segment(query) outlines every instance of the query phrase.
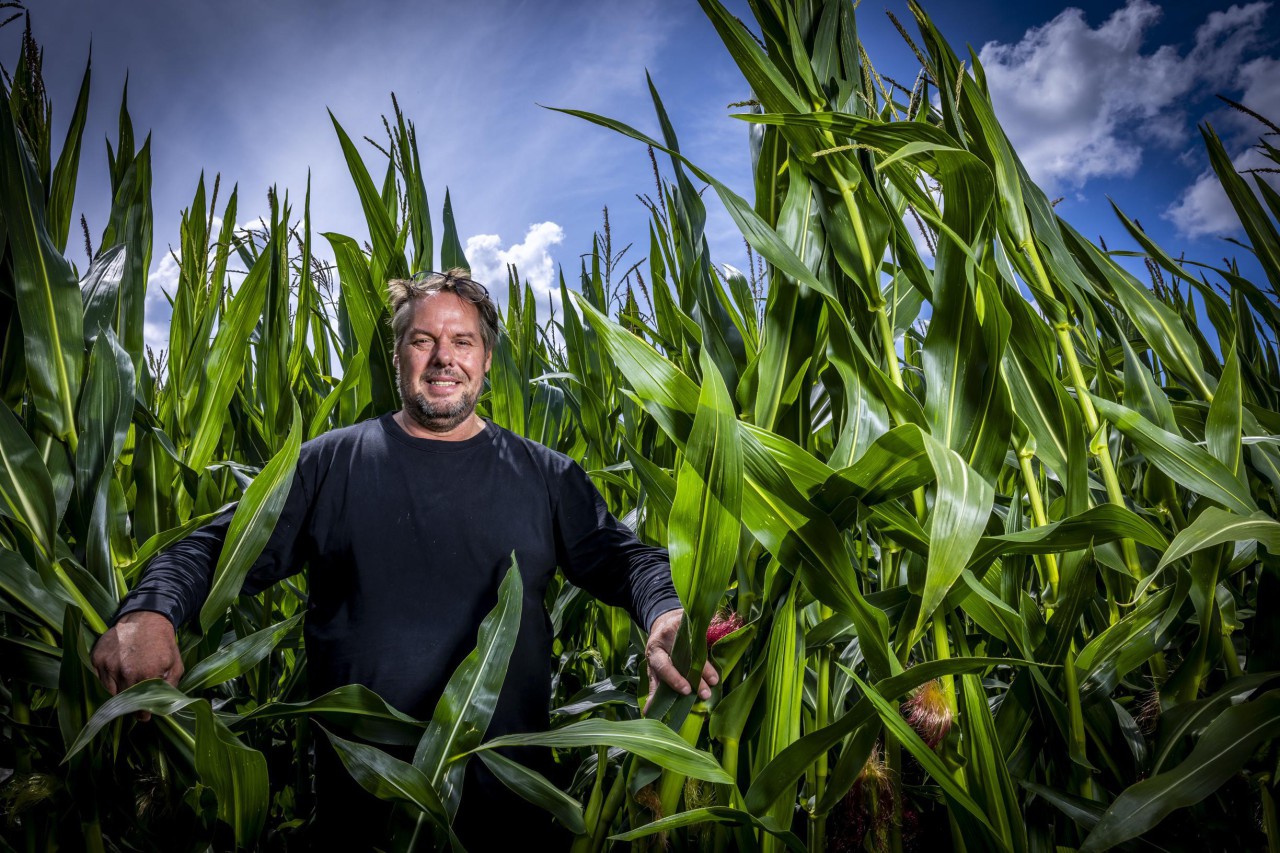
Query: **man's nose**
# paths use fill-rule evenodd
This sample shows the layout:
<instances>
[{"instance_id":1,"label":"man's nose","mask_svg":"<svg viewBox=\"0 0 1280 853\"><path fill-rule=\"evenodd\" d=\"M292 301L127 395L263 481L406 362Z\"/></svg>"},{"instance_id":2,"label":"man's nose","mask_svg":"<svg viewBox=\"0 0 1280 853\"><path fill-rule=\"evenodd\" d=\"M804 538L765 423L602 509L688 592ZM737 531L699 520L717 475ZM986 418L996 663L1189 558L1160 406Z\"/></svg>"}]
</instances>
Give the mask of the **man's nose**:
<instances>
[{"instance_id":1,"label":"man's nose","mask_svg":"<svg viewBox=\"0 0 1280 853\"><path fill-rule=\"evenodd\" d=\"M451 346L444 342L437 342L432 351L431 358L432 364L451 364L454 360Z\"/></svg>"}]
</instances>

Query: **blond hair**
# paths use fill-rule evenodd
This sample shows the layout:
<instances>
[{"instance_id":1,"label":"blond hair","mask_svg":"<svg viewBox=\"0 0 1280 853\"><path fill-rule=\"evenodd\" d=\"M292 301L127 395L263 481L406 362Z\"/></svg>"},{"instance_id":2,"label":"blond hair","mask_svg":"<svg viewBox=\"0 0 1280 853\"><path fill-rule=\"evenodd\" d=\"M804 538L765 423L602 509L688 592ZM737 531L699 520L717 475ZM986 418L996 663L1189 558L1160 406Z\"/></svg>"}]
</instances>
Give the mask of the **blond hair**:
<instances>
[{"instance_id":1,"label":"blond hair","mask_svg":"<svg viewBox=\"0 0 1280 853\"><path fill-rule=\"evenodd\" d=\"M471 278L468 270L461 268L453 268L444 272L417 273L412 279L393 279L388 282L388 296L392 314L391 321L396 349L400 346L411 321L414 303L418 300L442 292L451 293L476 306L481 320L481 335L486 353L491 352L496 345L500 328L497 310L485 287Z\"/></svg>"}]
</instances>

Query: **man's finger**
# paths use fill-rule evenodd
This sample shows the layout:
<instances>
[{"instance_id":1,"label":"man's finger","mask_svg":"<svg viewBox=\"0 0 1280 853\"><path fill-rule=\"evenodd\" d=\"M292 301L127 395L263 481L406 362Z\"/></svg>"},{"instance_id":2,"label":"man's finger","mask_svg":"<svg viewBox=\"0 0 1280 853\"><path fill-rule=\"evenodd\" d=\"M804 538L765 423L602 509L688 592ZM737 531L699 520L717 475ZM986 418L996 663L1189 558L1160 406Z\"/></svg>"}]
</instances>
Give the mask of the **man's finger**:
<instances>
[{"instance_id":1,"label":"man's finger","mask_svg":"<svg viewBox=\"0 0 1280 853\"><path fill-rule=\"evenodd\" d=\"M713 686L719 683L720 678L717 671L710 661L704 663L702 673L702 677L706 684Z\"/></svg>"},{"instance_id":2,"label":"man's finger","mask_svg":"<svg viewBox=\"0 0 1280 853\"><path fill-rule=\"evenodd\" d=\"M669 654L661 648L654 648L649 655L649 662L651 674L656 674L663 682L683 695L687 695L691 690L689 685L672 663Z\"/></svg>"},{"instance_id":3,"label":"man's finger","mask_svg":"<svg viewBox=\"0 0 1280 853\"><path fill-rule=\"evenodd\" d=\"M135 715L139 721L146 722L150 721L151 717L151 713L147 711L138 711Z\"/></svg>"},{"instance_id":4,"label":"man's finger","mask_svg":"<svg viewBox=\"0 0 1280 853\"><path fill-rule=\"evenodd\" d=\"M119 688L114 678L109 671L99 671L100 679L107 691L113 696L119 692Z\"/></svg>"}]
</instances>

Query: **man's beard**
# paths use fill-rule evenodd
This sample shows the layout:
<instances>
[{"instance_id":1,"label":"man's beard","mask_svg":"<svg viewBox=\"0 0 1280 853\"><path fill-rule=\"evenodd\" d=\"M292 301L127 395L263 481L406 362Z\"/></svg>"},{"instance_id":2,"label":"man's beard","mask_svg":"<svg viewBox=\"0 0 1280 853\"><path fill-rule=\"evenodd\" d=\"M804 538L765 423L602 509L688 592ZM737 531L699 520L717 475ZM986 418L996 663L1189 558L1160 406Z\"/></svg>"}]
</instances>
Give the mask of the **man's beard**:
<instances>
[{"instance_id":1,"label":"man's beard","mask_svg":"<svg viewBox=\"0 0 1280 853\"><path fill-rule=\"evenodd\" d=\"M458 400L436 403L431 401L420 391L414 389L402 375L398 365L396 369L396 378L403 409L418 424L429 431L441 433L450 431L466 421L474 411L476 399L464 390ZM424 375L422 382L441 377L428 377Z\"/></svg>"}]
</instances>

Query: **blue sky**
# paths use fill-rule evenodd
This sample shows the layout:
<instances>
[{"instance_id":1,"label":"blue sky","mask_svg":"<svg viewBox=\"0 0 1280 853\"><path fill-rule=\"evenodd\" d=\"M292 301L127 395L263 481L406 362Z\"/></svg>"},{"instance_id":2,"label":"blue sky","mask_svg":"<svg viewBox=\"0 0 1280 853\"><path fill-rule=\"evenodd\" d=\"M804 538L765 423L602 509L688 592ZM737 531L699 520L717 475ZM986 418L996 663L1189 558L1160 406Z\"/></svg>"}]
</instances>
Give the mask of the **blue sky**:
<instances>
[{"instance_id":1,"label":"blue sky","mask_svg":"<svg viewBox=\"0 0 1280 853\"><path fill-rule=\"evenodd\" d=\"M558 265L573 275L607 204L616 247L637 240L628 261L640 260L647 245L646 212L635 197L654 188L644 146L538 104L593 110L654 132L644 72L653 74L689 158L750 198L750 167L745 127L726 106L751 95L699 7L693 0L635 0L631 2L424 2L311 0L200 2L40 0L31 15L54 105L55 138L60 140L92 42L93 90L75 213L86 215L95 246L108 217L104 138L113 138L121 90L128 73L130 109L138 136L153 133L155 246L147 339L163 346L168 310L159 288L171 288L176 273L167 253L201 171L239 185L241 224L267 212L267 186L279 185L299 207L311 168L314 229L365 237L360 209L325 108L331 109L353 138L382 136L380 115L391 113L391 91L418 128L436 220L447 185L474 270L501 284L505 262L516 262L537 288L551 286ZM1280 10L1267 3L1176 3L1136 0L1074 4L974 0L925 5L960 54L970 44L982 58L1002 121L1031 172L1061 201L1059 210L1087 236L1103 236L1112 249L1129 246L1106 202L1110 196L1173 253L1214 262L1241 252L1220 238L1241 235L1206 171L1197 123L1210 120L1244 167L1260 128L1212 98L1219 92L1280 119ZM877 69L910 85L917 64L883 12L886 5L911 29L906 3L893 0L858 10L859 32ZM709 194L708 235L716 260L742 265L742 239ZM0 29L0 62L12 70L18 51L19 24ZM68 255L83 270L85 255L74 237ZM368 163L381 174L380 154L362 142ZM749 20L745 1L729 6Z\"/></svg>"}]
</instances>

